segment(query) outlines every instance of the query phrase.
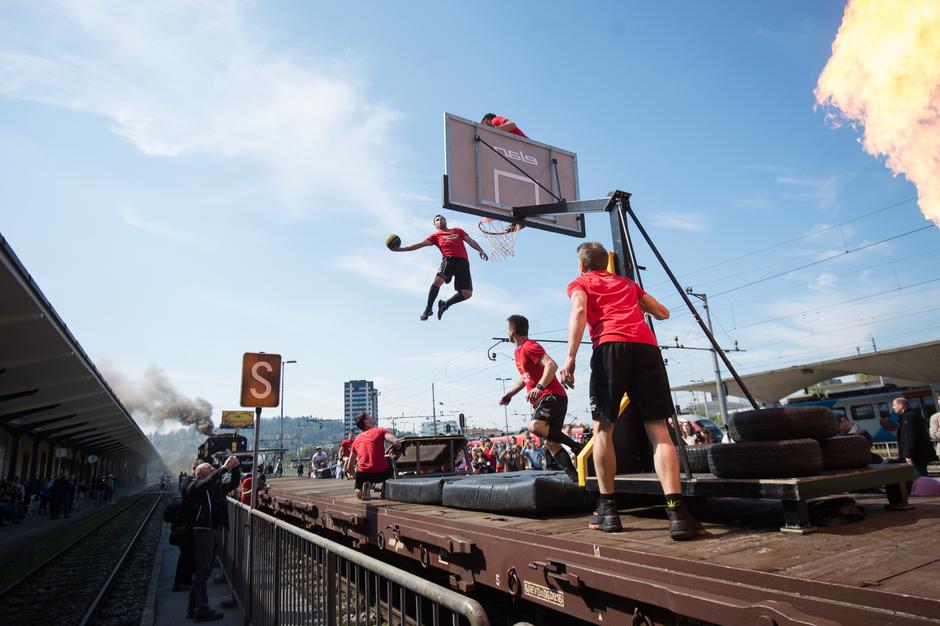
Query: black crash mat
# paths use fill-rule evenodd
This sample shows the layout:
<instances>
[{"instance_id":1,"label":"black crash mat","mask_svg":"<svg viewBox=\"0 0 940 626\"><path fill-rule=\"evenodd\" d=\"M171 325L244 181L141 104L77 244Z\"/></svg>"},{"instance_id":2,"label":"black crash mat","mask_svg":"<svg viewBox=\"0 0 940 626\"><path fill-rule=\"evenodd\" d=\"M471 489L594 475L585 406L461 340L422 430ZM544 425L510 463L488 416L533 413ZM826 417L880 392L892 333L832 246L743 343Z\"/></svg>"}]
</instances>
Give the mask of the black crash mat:
<instances>
[{"instance_id":1,"label":"black crash mat","mask_svg":"<svg viewBox=\"0 0 940 626\"><path fill-rule=\"evenodd\" d=\"M458 481L443 482L442 503L445 507L493 512L527 512L550 513L583 511L591 507L594 500L585 489L572 482L563 471L521 471L507 473L474 475Z\"/></svg>"},{"instance_id":2,"label":"black crash mat","mask_svg":"<svg viewBox=\"0 0 940 626\"><path fill-rule=\"evenodd\" d=\"M438 475L429 477L409 477L387 480L385 484L385 498L390 500L409 503L440 505L442 501L442 490L445 483L471 478L467 475L460 475L442 476Z\"/></svg>"}]
</instances>

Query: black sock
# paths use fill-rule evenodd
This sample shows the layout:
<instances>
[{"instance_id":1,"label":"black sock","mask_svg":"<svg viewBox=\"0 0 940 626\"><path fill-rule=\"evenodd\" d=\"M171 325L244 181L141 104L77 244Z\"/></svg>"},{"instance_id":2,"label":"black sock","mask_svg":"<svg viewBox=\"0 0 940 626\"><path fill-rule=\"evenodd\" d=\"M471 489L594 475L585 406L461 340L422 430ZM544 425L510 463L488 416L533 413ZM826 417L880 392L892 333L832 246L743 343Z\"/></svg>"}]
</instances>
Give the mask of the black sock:
<instances>
[{"instance_id":1,"label":"black sock","mask_svg":"<svg viewBox=\"0 0 940 626\"><path fill-rule=\"evenodd\" d=\"M448 300L446 301L446 305L448 308L456 304L465 300L466 299L461 292L458 292Z\"/></svg>"},{"instance_id":2,"label":"black sock","mask_svg":"<svg viewBox=\"0 0 940 626\"><path fill-rule=\"evenodd\" d=\"M616 498L615 494L600 494L601 501L616 507Z\"/></svg>"},{"instance_id":3,"label":"black sock","mask_svg":"<svg viewBox=\"0 0 940 626\"><path fill-rule=\"evenodd\" d=\"M430 289L427 302L426 311L432 311L434 303L439 293L440 287L433 284Z\"/></svg>"},{"instance_id":4,"label":"black sock","mask_svg":"<svg viewBox=\"0 0 940 626\"><path fill-rule=\"evenodd\" d=\"M564 433L558 428L554 426L550 426L547 438L550 441L562 444L568 446L577 455L583 447L583 445L578 443Z\"/></svg>"},{"instance_id":5,"label":"black sock","mask_svg":"<svg viewBox=\"0 0 940 626\"><path fill-rule=\"evenodd\" d=\"M666 494L665 497L667 508L678 508L682 503L682 499L681 494Z\"/></svg>"}]
</instances>

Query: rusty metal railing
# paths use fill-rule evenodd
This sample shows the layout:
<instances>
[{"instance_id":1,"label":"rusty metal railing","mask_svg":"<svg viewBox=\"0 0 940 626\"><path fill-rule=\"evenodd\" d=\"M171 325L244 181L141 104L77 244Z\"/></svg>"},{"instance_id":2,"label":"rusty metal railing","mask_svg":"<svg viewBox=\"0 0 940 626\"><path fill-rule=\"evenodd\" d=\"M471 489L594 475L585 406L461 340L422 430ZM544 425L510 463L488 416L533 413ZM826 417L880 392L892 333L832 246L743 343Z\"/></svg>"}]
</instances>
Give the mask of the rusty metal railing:
<instances>
[{"instance_id":1,"label":"rusty metal railing","mask_svg":"<svg viewBox=\"0 0 940 626\"><path fill-rule=\"evenodd\" d=\"M222 561L235 593L244 609L247 621L254 625L371 626L489 626L488 617L479 603L458 593L342 545L294 526L229 499L229 530L225 536ZM248 559L249 523L253 525L253 558ZM249 573L246 565L250 562L253 571Z\"/></svg>"}]
</instances>

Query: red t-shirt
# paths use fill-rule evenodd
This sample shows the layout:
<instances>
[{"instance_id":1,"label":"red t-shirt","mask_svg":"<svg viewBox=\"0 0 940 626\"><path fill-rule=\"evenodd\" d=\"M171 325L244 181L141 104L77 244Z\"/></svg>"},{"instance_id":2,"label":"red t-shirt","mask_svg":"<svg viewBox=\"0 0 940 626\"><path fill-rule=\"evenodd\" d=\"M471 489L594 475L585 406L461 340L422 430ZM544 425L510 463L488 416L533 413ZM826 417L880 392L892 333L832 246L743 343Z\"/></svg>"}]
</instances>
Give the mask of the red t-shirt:
<instances>
[{"instance_id":1,"label":"red t-shirt","mask_svg":"<svg viewBox=\"0 0 940 626\"><path fill-rule=\"evenodd\" d=\"M492 126L499 128L501 126L505 124L510 121L509 119L501 116L495 116L491 121ZM504 131L523 137L528 137L518 128L508 131Z\"/></svg>"},{"instance_id":2,"label":"red t-shirt","mask_svg":"<svg viewBox=\"0 0 940 626\"><path fill-rule=\"evenodd\" d=\"M349 457L351 449L353 444L353 440L347 438L342 441L340 445L340 457Z\"/></svg>"},{"instance_id":3,"label":"red t-shirt","mask_svg":"<svg viewBox=\"0 0 940 626\"><path fill-rule=\"evenodd\" d=\"M584 291L587 295L587 322L594 347L610 342L626 342L659 345L646 321L637 301L646 293L633 281L606 271L592 271L573 280L567 287L569 298L576 291Z\"/></svg>"},{"instance_id":4,"label":"red t-shirt","mask_svg":"<svg viewBox=\"0 0 940 626\"><path fill-rule=\"evenodd\" d=\"M385 471L390 467L384 454L386 429L375 427L358 434L352 445L357 457L358 471L372 473Z\"/></svg>"},{"instance_id":5,"label":"red t-shirt","mask_svg":"<svg viewBox=\"0 0 940 626\"><path fill-rule=\"evenodd\" d=\"M468 259L468 255L463 240L468 234L461 228L452 228L445 230L439 230L431 234L427 239L427 241L437 246L443 256L447 256Z\"/></svg>"},{"instance_id":6,"label":"red t-shirt","mask_svg":"<svg viewBox=\"0 0 940 626\"><path fill-rule=\"evenodd\" d=\"M498 461L495 456L489 448L484 451L484 455L488 463L495 471L498 466Z\"/></svg>"},{"instance_id":7,"label":"red t-shirt","mask_svg":"<svg viewBox=\"0 0 940 626\"><path fill-rule=\"evenodd\" d=\"M529 339L520 346L515 349L514 356L516 366L522 377L527 392L531 390L541 379L544 373L544 366L540 363L546 353L543 347L535 341ZM534 407L542 397L548 394L554 394L562 396L567 396L563 386L553 377L551 381L532 404Z\"/></svg>"},{"instance_id":8,"label":"red t-shirt","mask_svg":"<svg viewBox=\"0 0 940 626\"><path fill-rule=\"evenodd\" d=\"M240 488L241 492L240 497L240 501L244 504L250 504L251 497L252 483L252 477L249 476L243 479Z\"/></svg>"}]
</instances>

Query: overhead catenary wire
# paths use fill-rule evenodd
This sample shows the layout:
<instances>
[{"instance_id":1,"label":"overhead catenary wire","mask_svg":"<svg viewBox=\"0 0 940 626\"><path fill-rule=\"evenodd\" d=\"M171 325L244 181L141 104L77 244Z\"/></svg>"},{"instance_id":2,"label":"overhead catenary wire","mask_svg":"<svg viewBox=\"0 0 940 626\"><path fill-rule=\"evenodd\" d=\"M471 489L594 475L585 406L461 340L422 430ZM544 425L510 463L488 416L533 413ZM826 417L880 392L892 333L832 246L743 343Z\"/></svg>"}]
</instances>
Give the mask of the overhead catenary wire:
<instances>
[{"instance_id":1,"label":"overhead catenary wire","mask_svg":"<svg viewBox=\"0 0 940 626\"><path fill-rule=\"evenodd\" d=\"M682 279L710 269L731 263L771 250L816 236L820 234L846 225L917 200L915 196L874 210L829 226L822 227L811 232L746 253L717 262L680 275ZM661 281L650 286L653 287L666 284L669 281Z\"/></svg>"},{"instance_id":2,"label":"overhead catenary wire","mask_svg":"<svg viewBox=\"0 0 940 626\"><path fill-rule=\"evenodd\" d=\"M917 200L916 196L872 210L832 225L822 227L801 235L763 247L754 251L732 257L682 274L678 274L679 278L687 278L703 271L731 263L771 250L814 237L826 232L861 220ZM753 270L702 282L697 282L699 289L704 285L718 282L746 274ZM558 311L541 317L532 321L537 322L563 315L568 311ZM651 284L650 289L669 283L664 280ZM675 296L670 295L662 298L665 303ZM927 226L918 230L925 230L931 227ZM844 253L836 256L838 257L845 256ZM793 269L783 274L797 270ZM544 331L547 333L556 331Z\"/></svg>"},{"instance_id":3,"label":"overhead catenary wire","mask_svg":"<svg viewBox=\"0 0 940 626\"><path fill-rule=\"evenodd\" d=\"M715 298L764 282L810 267L863 250L916 233L926 230L935 228L933 224L930 224L895 235L873 242L799 266L786 271L775 274L729 289L712 294L710 297Z\"/></svg>"}]
</instances>

